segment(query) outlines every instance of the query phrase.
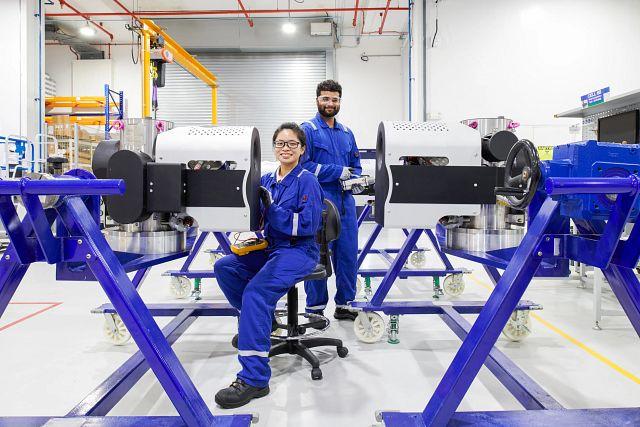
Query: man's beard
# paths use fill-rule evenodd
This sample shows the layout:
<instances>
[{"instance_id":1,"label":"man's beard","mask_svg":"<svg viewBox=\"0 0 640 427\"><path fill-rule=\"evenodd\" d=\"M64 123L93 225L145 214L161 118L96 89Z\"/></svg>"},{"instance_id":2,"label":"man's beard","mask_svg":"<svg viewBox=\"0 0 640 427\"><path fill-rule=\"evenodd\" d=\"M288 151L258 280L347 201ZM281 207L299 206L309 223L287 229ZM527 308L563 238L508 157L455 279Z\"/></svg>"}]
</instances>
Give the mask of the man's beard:
<instances>
[{"instance_id":1,"label":"man's beard","mask_svg":"<svg viewBox=\"0 0 640 427\"><path fill-rule=\"evenodd\" d=\"M331 118L335 116L339 111L340 107L338 106L334 106L332 112L328 113L326 110L327 107L322 105L318 105L318 110L321 115L327 118Z\"/></svg>"}]
</instances>

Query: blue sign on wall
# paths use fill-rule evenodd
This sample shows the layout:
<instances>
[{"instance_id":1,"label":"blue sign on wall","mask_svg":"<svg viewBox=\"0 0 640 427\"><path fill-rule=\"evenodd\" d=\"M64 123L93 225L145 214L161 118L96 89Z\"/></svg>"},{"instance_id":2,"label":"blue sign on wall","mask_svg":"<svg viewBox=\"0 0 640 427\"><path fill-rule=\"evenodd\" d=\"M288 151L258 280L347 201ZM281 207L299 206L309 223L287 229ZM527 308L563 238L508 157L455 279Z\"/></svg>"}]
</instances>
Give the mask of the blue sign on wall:
<instances>
[{"instance_id":1,"label":"blue sign on wall","mask_svg":"<svg viewBox=\"0 0 640 427\"><path fill-rule=\"evenodd\" d=\"M588 107L599 104L604 102L608 96L610 92L610 87L607 87L581 96L581 100L583 108Z\"/></svg>"}]
</instances>

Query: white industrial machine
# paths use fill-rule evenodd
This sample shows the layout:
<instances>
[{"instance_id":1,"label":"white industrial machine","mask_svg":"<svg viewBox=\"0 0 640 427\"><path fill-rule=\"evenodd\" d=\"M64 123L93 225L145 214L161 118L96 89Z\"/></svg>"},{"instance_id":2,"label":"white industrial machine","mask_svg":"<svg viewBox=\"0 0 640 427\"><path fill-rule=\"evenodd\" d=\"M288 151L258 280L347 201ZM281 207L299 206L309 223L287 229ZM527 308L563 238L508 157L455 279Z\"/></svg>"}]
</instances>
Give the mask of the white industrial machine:
<instances>
[{"instance_id":1,"label":"white industrial machine","mask_svg":"<svg viewBox=\"0 0 640 427\"><path fill-rule=\"evenodd\" d=\"M488 178L495 187L495 175L470 173L481 166L481 147L478 132L460 123L435 122L381 122L378 131L375 188L376 222L387 228L435 228L441 218L451 215L479 215L480 204L489 199L493 199L493 186L488 192L485 185Z\"/></svg>"},{"instance_id":2,"label":"white industrial machine","mask_svg":"<svg viewBox=\"0 0 640 427\"><path fill-rule=\"evenodd\" d=\"M260 145L258 131L254 127L226 126L207 127L189 126L149 135L155 138L136 145L126 144L129 149L124 149L120 142L103 141L94 154L93 170L98 178L119 178L125 180L126 190L125 195L104 197L107 212L116 225L105 230L106 238L115 250L134 253L170 253L185 250L186 232L197 226L203 231L255 231L259 225L259 206L258 191L260 176Z\"/></svg>"},{"instance_id":3,"label":"white industrial machine","mask_svg":"<svg viewBox=\"0 0 640 427\"><path fill-rule=\"evenodd\" d=\"M517 139L509 127L513 121L500 117L495 119L477 119L463 123L437 121L425 122L381 122L378 132L375 189L375 217L378 224L390 228L423 228L434 229L439 224L447 228L447 243L450 248L473 250L493 250L517 245L523 234L524 216L496 203L495 188L502 185L504 177L503 164L507 154Z\"/></svg>"},{"instance_id":4,"label":"white industrial machine","mask_svg":"<svg viewBox=\"0 0 640 427\"><path fill-rule=\"evenodd\" d=\"M255 219L251 214L251 208L257 206L257 191L260 180L260 147L258 131L255 127L240 126L193 127L178 128L159 134L156 143L156 163L161 164L177 164L186 165L186 178L183 183L186 189L185 210L186 214L197 219L199 227L202 231L248 231L256 229Z\"/></svg>"}]
</instances>

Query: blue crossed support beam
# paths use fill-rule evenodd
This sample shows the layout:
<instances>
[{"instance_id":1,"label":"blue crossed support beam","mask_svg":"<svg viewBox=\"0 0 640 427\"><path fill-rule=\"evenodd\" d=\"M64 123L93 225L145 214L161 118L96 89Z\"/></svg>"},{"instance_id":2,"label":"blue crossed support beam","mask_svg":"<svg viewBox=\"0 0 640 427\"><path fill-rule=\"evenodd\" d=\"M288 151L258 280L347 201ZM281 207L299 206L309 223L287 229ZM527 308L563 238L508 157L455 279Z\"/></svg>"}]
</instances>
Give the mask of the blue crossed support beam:
<instances>
[{"instance_id":1,"label":"blue crossed support beam","mask_svg":"<svg viewBox=\"0 0 640 427\"><path fill-rule=\"evenodd\" d=\"M27 178L0 181L0 216L11 242L0 262L0 315L1 317L24 276L30 264L37 262L57 263L62 262L85 262L101 286L140 350L132 364L140 364L144 361L155 374L177 411L180 417L126 417L117 420L117 425L137 425L248 426L252 415L213 416L209 409L171 347L165 335L170 336L175 330L162 332L126 274L125 270L102 234L92 209L92 197L100 195L115 195L125 193L124 181L90 179L89 173L81 176L64 176L46 180L31 180ZM11 197L19 196L27 211L26 217L20 221ZM55 195L59 196L54 206L45 208L38 196ZM63 237L55 236L51 230L56 220L67 230ZM10 425L27 421L17 418L0 418L0 425ZM193 314L193 310L185 312L176 327L183 324L187 326L186 318ZM134 280L141 281L147 271L144 267ZM77 421L92 422L90 418L76 417ZM66 418L75 416L73 411Z\"/></svg>"},{"instance_id":2,"label":"blue crossed support beam","mask_svg":"<svg viewBox=\"0 0 640 427\"><path fill-rule=\"evenodd\" d=\"M601 268L636 331L640 336L640 283L633 271L640 258L640 225L636 222L627 241L620 239L639 196L640 181L635 174L625 178L548 178L545 183L546 198L501 277L494 266L488 266L487 271L496 285L493 291L422 413L381 412L379 417L388 426L431 426L483 424L496 425L640 425L640 408L569 410L542 407L540 411L461 412L455 412L483 364L491 365L490 353L501 332L534 276L543 259L573 259ZM563 234L558 226L561 222L559 197L565 194L618 194L608 221L575 220L580 235Z\"/></svg>"}]
</instances>

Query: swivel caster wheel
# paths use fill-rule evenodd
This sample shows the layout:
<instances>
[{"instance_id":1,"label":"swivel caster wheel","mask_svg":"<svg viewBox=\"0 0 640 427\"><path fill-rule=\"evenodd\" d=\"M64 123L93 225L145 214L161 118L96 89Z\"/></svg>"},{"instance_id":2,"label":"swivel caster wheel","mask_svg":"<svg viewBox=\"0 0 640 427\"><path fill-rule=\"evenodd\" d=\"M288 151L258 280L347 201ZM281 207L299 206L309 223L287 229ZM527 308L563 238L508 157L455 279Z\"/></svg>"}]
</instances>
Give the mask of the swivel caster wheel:
<instances>
[{"instance_id":1,"label":"swivel caster wheel","mask_svg":"<svg viewBox=\"0 0 640 427\"><path fill-rule=\"evenodd\" d=\"M509 340L513 342L518 342L523 340L531 334L532 324L529 310L516 310L511 315L502 332L503 335Z\"/></svg>"},{"instance_id":2,"label":"swivel caster wheel","mask_svg":"<svg viewBox=\"0 0 640 427\"><path fill-rule=\"evenodd\" d=\"M103 332L106 339L115 345L121 346L126 344L132 337L118 314L105 314L105 320L103 326Z\"/></svg>"},{"instance_id":3,"label":"swivel caster wheel","mask_svg":"<svg viewBox=\"0 0 640 427\"><path fill-rule=\"evenodd\" d=\"M348 354L348 348L347 348L343 346L341 347L337 347L337 353L340 358L345 358Z\"/></svg>"},{"instance_id":4,"label":"swivel caster wheel","mask_svg":"<svg viewBox=\"0 0 640 427\"><path fill-rule=\"evenodd\" d=\"M422 250L417 250L419 251L415 251L409 256L409 261L414 268L418 268L419 269L424 267L426 263L426 259L425 252Z\"/></svg>"},{"instance_id":5,"label":"swivel caster wheel","mask_svg":"<svg viewBox=\"0 0 640 427\"><path fill-rule=\"evenodd\" d=\"M312 380L321 380L323 376L320 368L313 368L311 372L311 376Z\"/></svg>"},{"instance_id":6,"label":"swivel caster wheel","mask_svg":"<svg viewBox=\"0 0 640 427\"><path fill-rule=\"evenodd\" d=\"M377 312L359 312L354 324L354 332L359 341L366 343L375 343L379 341L385 332L385 323L382 317Z\"/></svg>"},{"instance_id":7,"label":"swivel caster wheel","mask_svg":"<svg viewBox=\"0 0 640 427\"><path fill-rule=\"evenodd\" d=\"M464 292L465 286L464 280L462 274L453 274L447 276L444 280L443 285L443 289L446 294L453 297L460 296Z\"/></svg>"},{"instance_id":8,"label":"swivel caster wheel","mask_svg":"<svg viewBox=\"0 0 640 427\"><path fill-rule=\"evenodd\" d=\"M173 297L179 299L183 299L188 297L191 293L192 288L191 283L189 279L183 276L172 276L169 290Z\"/></svg>"}]
</instances>

